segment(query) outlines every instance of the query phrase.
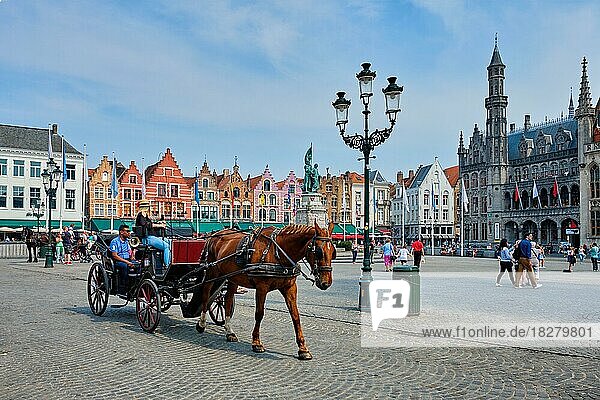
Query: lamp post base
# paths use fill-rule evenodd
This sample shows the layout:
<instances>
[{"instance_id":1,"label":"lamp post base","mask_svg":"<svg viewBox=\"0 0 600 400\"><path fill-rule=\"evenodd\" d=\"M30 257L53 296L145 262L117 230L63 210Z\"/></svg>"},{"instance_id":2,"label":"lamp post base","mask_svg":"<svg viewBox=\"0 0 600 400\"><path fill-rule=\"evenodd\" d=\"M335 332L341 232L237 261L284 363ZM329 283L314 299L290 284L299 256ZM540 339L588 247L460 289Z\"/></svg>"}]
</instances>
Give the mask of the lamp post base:
<instances>
[{"instance_id":1,"label":"lamp post base","mask_svg":"<svg viewBox=\"0 0 600 400\"><path fill-rule=\"evenodd\" d=\"M49 247L46 251L46 254L44 268L53 268L53 253L52 248L50 245Z\"/></svg>"},{"instance_id":2,"label":"lamp post base","mask_svg":"<svg viewBox=\"0 0 600 400\"><path fill-rule=\"evenodd\" d=\"M365 273L364 270L359 280L359 304L358 308L360 312L370 312L370 301L369 288L370 284L373 280L372 276L370 271Z\"/></svg>"}]
</instances>

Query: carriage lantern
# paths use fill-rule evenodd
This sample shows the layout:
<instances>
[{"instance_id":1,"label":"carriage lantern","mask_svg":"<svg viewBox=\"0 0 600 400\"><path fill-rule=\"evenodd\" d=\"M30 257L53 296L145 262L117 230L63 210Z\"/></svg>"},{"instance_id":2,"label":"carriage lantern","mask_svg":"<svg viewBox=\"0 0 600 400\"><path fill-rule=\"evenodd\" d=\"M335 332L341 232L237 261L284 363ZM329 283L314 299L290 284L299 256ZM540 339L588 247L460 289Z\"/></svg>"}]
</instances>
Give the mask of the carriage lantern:
<instances>
[{"instance_id":1,"label":"carriage lantern","mask_svg":"<svg viewBox=\"0 0 600 400\"><path fill-rule=\"evenodd\" d=\"M362 152L363 157L358 160L364 160L364 199L370 199L369 190L370 182L370 171L369 162L372 157L371 152L390 137L396 121L397 114L400 110L400 98L404 88L396 84L397 78L393 76L388 78L388 86L381 90L385 96L386 108L385 112L388 117L390 126L386 128L370 131L368 122L370 113L369 106L370 99L373 95L373 82L376 76L376 72L370 70L371 63L363 63L361 71L355 75L359 84L360 98L364 106L362 113L364 117L364 133L346 134L345 129L348 122L348 112L351 101L345 98L345 92L337 92L337 98L332 104L336 112L336 122L342 138L346 145ZM369 201L364 201L364 255L362 273L359 282L360 289L359 302L359 309L369 309L369 296L368 287L372 280L370 256L370 240L369 236L370 220L370 210Z\"/></svg>"},{"instance_id":2,"label":"carriage lantern","mask_svg":"<svg viewBox=\"0 0 600 400\"><path fill-rule=\"evenodd\" d=\"M54 242L52 234L52 216L51 214L53 202L59 182L63 173L52 158L50 158L47 164L47 168L41 174L45 191L48 197L48 234L49 242L47 250L46 248L45 268L53 268L53 252L52 250Z\"/></svg>"}]
</instances>

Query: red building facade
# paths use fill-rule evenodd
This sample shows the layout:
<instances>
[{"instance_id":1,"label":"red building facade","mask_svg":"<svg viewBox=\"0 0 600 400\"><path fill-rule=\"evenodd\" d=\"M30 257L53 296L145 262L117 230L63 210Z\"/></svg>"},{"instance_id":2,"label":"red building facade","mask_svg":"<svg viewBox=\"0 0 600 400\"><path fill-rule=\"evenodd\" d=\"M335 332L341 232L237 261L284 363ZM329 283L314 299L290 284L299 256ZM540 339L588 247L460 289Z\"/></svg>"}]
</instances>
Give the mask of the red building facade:
<instances>
[{"instance_id":1,"label":"red building facade","mask_svg":"<svg viewBox=\"0 0 600 400\"><path fill-rule=\"evenodd\" d=\"M134 161L131 161L126 170L120 175L118 184L119 186L120 198L119 217L128 219L136 217L137 212L137 206L142 197L142 188L143 184L142 180L142 176Z\"/></svg>"}]
</instances>

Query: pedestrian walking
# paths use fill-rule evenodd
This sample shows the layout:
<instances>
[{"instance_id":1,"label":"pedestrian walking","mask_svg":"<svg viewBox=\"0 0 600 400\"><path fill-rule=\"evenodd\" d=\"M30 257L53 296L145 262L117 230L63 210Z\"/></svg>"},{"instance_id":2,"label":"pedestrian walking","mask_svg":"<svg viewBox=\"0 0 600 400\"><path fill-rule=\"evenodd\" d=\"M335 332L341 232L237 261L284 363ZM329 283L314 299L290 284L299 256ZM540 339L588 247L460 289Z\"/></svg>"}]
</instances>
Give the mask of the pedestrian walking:
<instances>
[{"instance_id":1,"label":"pedestrian walking","mask_svg":"<svg viewBox=\"0 0 600 400\"><path fill-rule=\"evenodd\" d=\"M498 287L502 286L501 283L501 279L507 271L510 279L513 286L515 285L515 279L513 273L513 266L512 257L509 250L508 245L507 239L503 238L501 241L499 247L500 250L498 256L500 270L497 276L496 281L496 286Z\"/></svg>"},{"instance_id":2,"label":"pedestrian walking","mask_svg":"<svg viewBox=\"0 0 600 400\"><path fill-rule=\"evenodd\" d=\"M536 277L536 282L539 282L539 251L538 246L535 242L531 242L531 256L530 260L534 273L535 279ZM528 284L532 286L533 286L533 281L532 283L529 279Z\"/></svg>"},{"instance_id":3,"label":"pedestrian walking","mask_svg":"<svg viewBox=\"0 0 600 400\"><path fill-rule=\"evenodd\" d=\"M392 244L391 243L390 239L387 239L385 243L381 248L383 255L385 271L387 272L391 271L392 265L392 257L394 253Z\"/></svg>"},{"instance_id":4,"label":"pedestrian walking","mask_svg":"<svg viewBox=\"0 0 600 400\"><path fill-rule=\"evenodd\" d=\"M543 246L539 246L539 253L538 257L539 261L539 267L540 269L544 269L546 268L544 264L545 264L545 251Z\"/></svg>"},{"instance_id":5,"label":"pedestrian walking","mask_svg":"<svg viewBox=\"0 0 600 400\"><path fill-rule=\"evenodd\" d=\"M516 281L514 287L519 288L519 283L524 272L528 276L532 286L535 289L541 287L542 285L536 283L535 275L534 275L532 266L530 261L532 256L531 245L532 234L528 233L520 242L515 252L518 248L518 254L519 258L516 276Z\"/></svg>"},{"instance_id":6,"label":"pedestrian walking","mask_svg":"<svg viewBox=\"0 0 600 400\"><path fill-rule=\"evenodd\" d=\"M600 250L597 244L594 242L591 247L589 251L589 253L592 264L593 269L592 270L597 272L598 270L598 261Z\"/></svg>"},{"instance_id":7,"label":"pedestrian walking","mask_svg":"<svg viewBox=\"0 0 600 400\"><path fill-rule=\"evenodd\" d=\"M586 256L586 254L584 246L580 246L578 250L577 254L579 258L580 262L583 262Z\"/></svg>"},{"instance_id":8,"label":"pedestrian walking","mask_svg":"<svg viewBox=\"0 0 600 400\"><path fill-rule=\"evenodd\" d=\"M398 254L398 259L402 265L406 265L407 262L409 257L410 257L410 254L408 250L406 245L405 245L399 249Z\"/></svg>"},{"instance_id":9,"label":"pedestrian walking","mask_svg":"<svg viewBox=\"0 0 600 400\"><path fill-rule=\"evenodd\" d=\"M63 235L62 237L64 249L64 264L67 265L72 265L71 258L71 254L73 243L73 233L65 226L63 229Z\"/></svg>"},{"instance_id":10,"label":"pedestrian walking","mask_svg":"<svg viewBox=\"0 0 600 400\"><path fill-rule=\"evenodd\" d=\"M563 272L572 273L573 271L574 266L577 262L575 249L572 245L567 252L568 269L564 270L563 271Z\"/></svg>"},{"instance_id":11,"label":"pedestrian walking","mask_svg":"<svg viewBox=\"0 0 600 400\"><path fill-rule=\"evenodd\" d=\"M64 255L65 255L63 243L62 238L60 234L59 234L55 236L56 250L56 258L58 263L63 263L64 261Z\"/></svg>"},{"instance_id":12,"label":"pedestrian walking","mask_svg":"<svg viewBox=\"0 0 600 400\"><path fill-rule=\"evenodd\" d=\"M424 247L423 243L418 239L416 241L412 243L412 253L414 262L414 266L419 267L420 267L421 262L424 261L423 249Z\"/></svg>"},{"instance_id":13,"label":"pedestrian walking","mask_svg":"<svg viewBox=\"0 0 600 400\"><path fill-rule=\"evenodd\" d=\"M355 241L352 246L352 263L355 264L357 258L358 252L358 245Z\"/></svg>"}]
</instances>

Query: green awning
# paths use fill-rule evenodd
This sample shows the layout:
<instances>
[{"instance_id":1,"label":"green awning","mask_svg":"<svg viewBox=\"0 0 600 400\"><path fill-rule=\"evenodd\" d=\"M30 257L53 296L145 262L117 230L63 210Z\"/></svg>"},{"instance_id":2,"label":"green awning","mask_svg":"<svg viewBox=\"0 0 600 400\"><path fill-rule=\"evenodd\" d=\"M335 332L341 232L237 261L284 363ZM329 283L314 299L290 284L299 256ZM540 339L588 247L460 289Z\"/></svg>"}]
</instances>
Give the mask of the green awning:
<instances>
[{"instance_id":1,"label":"green awning","mask_svg":"<svg viewBox=\"0 0 600 400\"><path fill-rule=\"evenodd\" d=\"M8 219L2 219L0 222L0 227L19 228L25 226L32 228L37 227L37 220L30 220ZM69 226L74 223L74 227L78 229L81 228L81 221L63 220L63 226ZM52 227L56 228L60 226L60 220L52 220ZM40 227L44 228L46 225L46 219L40 219Z\"/></svg>"},{"instance_id":2,"label":"green awning","mask_svg":"<svg viewBox=\"0 0 600 400\"><path fill-rule=\"evenodd\" d=\"M91 229L94 231L103 231L111 229L111 219L105 219L93 218L91 221ZM121 224L125 224L131 227L135 224L133 220L120 219L116 218L113 221L113 230L117 230Z\"/></svg>"},{"instance_id":3,"label":"green awning","mask_svg":"<svg viewBox=\"0 0 600 400\"><path fill-rule=\"evenodd\" d=\"M199 222L198 225L200 233L206 233L210 232L217 231L224 229L224 225L222 223L218 222ZM195 231L196 226L197 225L193 224L194 229Z\"/></svg>"}]
</instances>

